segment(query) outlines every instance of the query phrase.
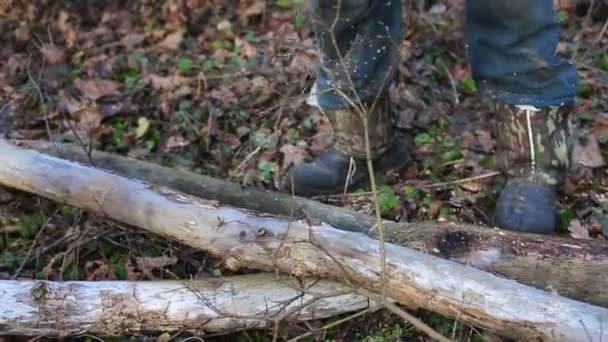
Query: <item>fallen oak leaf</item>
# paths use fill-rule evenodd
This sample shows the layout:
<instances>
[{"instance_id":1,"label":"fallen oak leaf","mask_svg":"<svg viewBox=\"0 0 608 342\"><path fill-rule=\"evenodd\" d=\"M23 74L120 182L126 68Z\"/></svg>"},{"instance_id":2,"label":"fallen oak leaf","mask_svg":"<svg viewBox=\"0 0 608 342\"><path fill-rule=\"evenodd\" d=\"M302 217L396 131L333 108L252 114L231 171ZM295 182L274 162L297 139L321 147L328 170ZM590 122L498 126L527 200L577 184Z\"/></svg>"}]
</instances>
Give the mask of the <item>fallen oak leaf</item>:
<instances>
[{"instance_id":1,"label":"fallen oak leaf","mask_svg":"<svg viewBox=\"0 0 608 342\"><path fill-rule=\"evenodd\" d=\"M573 164L579 164L589 168L600 168L606 165L605 161L601 153L598 141L595 135L592 133L583 139L579 139L577 138L573 139L573 150L572 154L573 158Z\"/></svg>"},{"instance_id":2,"label":"fallen oak leaf","mask_svg":"<svg viewBox=\"0 0 608 342\"><path fill-rule=\"evenodd\" d=\"M128 49L132 49L133 47L138 45L144 42L146 38L145 34L132 33L125 36L120 40L120 44L126 48Z\"/></svg>"},{"instance_id":3,"label":"fallen oak leaf","mask_svg":"<svg viewBox=\"0 0 608 342\"><path fill-rule=\"evenodd\" d=\"M136 257L136 263L137 267L146 278L153 280L158 278L152 273L156 270L161 271L165 268L173 265L177 263L178 259L175 257L159 256L161 257Z\"/></svg>"},{"instance_id":4,"label":"fallen oak leaf","mask_svg":"<svg viewBox=\"0 0 608 342\"><path fill-rule=\"evenodd\" d=\"M88 134L94 134L101 125L103 117L96 108L88 107L83 107L70 113L71 117L76 120L79 124Z\"/></svg>"},{"instance_id":5,"label":"fallen oak leaf","mask_svg":"<svg viewBox=\"0 0 608 342\"><path fill-rule=\"evenodd\" d=\"M284 144L279 150L283 155L283 159L281 167L284 170L288 169L291 165L295 166L300 164L306 160L309 156L309 155L305 147L298 146L290 144Z\"/></svg>"},{"instance_id":6,"label":"fallen oak leaf","mask_svg":"<svg viewBox=\"0 0 608 342\"><path fill-rule=\"evenodd\" d=\"M257 54L257 48L245 40L237 37L236 39L235 37L235 46L240 48L240 55L244 58L248 58L255 57Z\"/></svg>"},{"instance_id":7,"label":"fallen oak leaf","mask_svg":"<svg viewBox=\"0 0 608 342\"><path fill-rule=\"evenodd\" d=\"M115 280L116 278L112 271L108 265L108 264L102 261L97 260L93 261L88 261L85 266L85 272L86 270L85 279L88 281L111 280Z\"/></svg>"},{"instance_id":8,"label":"fallen oak leaf","mask_svg":"<svg viewBox=\"0 0 608 342\"><path fill-rule=\"evenodd\" d=\"M459 187L464 190L473 193L478 193L487 189L487 185L483 183L474 181L475 182L467 182L459 184Z\"/></svg>"},{"instance_id":9,"label":"fallen oak leaf","mask_svg":"<svg viewBox=\"0 0 608 342\"><path fill-rule=\"evenodd\" d=\"M172 33L168 35L155 46L158 48L168 50L174 50L178 49L182 42L184 37L184 34L182 30L178 30L178 31Z\"/></svg>"},{"instance_id":10,"label":"fallen oak leaf","mask_svg":"<svg viewBox=\"0 0 608 342\"><path fill-rule=\"evenodd\" d=\"M186 146L190 145L191 142L181 136L172 136L167 139L167 140L164 145L163 151L166 153L170 152L176 149L182 148Z\"/></svg>"},{"instance_id":11,"label":"fallen oak leaf","mask_svg":"<svg viewBox=\"0 0 608 342\"><path fill-rule=\"evenodd\" d=\"M159 91L169 91L173 90L178 87L192 82L197 79L193 77L186 77L175 74L170 76L161 76L153 74L145 76L144 81L149 82L153 89Z\"/></svg>"},{"instance_id":12,"label":"fallen oak leaf","mask_svg":"<svg viewBox=\"0 0 608 342\"><path fill-rule=\"evenodd\" d=\"M110 95L117 95L120 87L121 87L120 83L111 80L97 79L92 79L84 80L80 78L76 78L74 82L75 87L81 92L83 96L89 99L94 101L102 97Z\"/></svg>"},{"instance_id":13,"label":"fallen oak leaf","mask_svg":"<svg viewBox=\"0 0 608 342\"><path fill-rule=\"evenodd\" d=\"M61 47L51 44L44 44L39 49L44 58L46 59L49 64L61 64L66 62L68 58L65 48Z\"/></svg>"},{"instance_id":14,"label":"fallen oak leaf","mask_svg":"<svg viewBox=\"0 0 608 342\"><path fill-rule=\"evenodd\" d=\"M576 219L572 220L568 227L568 231L570 232L570 236L575 239L582 239L587 240L591 239L588 229L581 224L580 220Z\"/></svg>"},{"instance_id":15,"label":"fallen oak leaf","mask_svg":"<svg viewBox=\"0 0 608 342\"><path fill-rule=\"evenodd\" d=\"M3 204L11 202L14 198L14 195L6 190L0 188L0 204Z\"/></svg>"},{"instance_id":16,"label":"fallen oak leaf","mask_svg":"<svg viewBox=\"0 0 608 342\"><path fill-rule=\"evenodd\" d=\"M256 0L251 4L246 7L242 8L239 8L238 13L239 17L247 19L247 18L263 14L266 9L267 5L265 1Z\"/></svg>"},{"instance_id":17,"label":"fallen oak leaf","mask_svg":"<svg viewBox=\"0 0 608 342\"><path fill-rule=\"evenodd\" d=\"M603 113L598 113L595 117L595 119L593 131L597 138L601 140L604 140L608 138L608 112L601 112Z\"/></svg>"}]
</instances>

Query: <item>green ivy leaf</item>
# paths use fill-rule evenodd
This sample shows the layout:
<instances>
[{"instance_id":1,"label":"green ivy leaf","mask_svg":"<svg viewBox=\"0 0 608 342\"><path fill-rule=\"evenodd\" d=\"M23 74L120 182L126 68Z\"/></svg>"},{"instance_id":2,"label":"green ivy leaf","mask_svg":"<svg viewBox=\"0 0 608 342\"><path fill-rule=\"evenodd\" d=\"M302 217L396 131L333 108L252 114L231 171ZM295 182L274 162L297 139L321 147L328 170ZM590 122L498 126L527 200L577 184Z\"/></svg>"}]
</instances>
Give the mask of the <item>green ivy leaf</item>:
<instances>
[{"instance_id":1,"label":"green ivy leaf","mask_svg":"<svg viewBox=\"0 0 608 342\"><path fill-rule=\"evenodd\" d=\"M430 142L431 142L432 138L430 134L426 133L420 133L422 134L418 134L415 138L415 143L418 144L426 144Z\"/></svg>"},{"instance_id":2,"label":"green ivy leaf","mask_svg":"<svg viewBox=\"0 0 608 342\"><path fill-rule=\"evenodd\" d=\"M388 185L384 185L378 188L378 194L380 205L381 214L385 214L391 211L396 207L398 203L398 199L391 187L387 186Z\"/></svg>"},{"instance_id":3,"label":"green ivy leaf","mask_svg":"<svg viewBox=\"0 0 608 342\"><path fill-rule=\"evenodd\" d=\"M42 216L38 214L33 214L31 215L27 215L20 219L17 225L19 234L24 238L29 239L34 238L34 237L40 228L42 224Z\"/></svg>"},{"instance_id":4,"label":"green ivy leaf","mask_svg":"<svg viewBox=\"0 0 608 342\"><path fill-rule=\"evenodd\" d=\"M460 81L460 86L472 92L477 92L477 88L474 80L473 79L470 75L465 75Z\"/></svg>"},{"instance_id":5,"label":"green ivy leaf","mask_svg":"<svg viewBox=\"0 0 608 342\"><path fill-rule=\"evenodd\" d=\"M186 73L190 71L192 63L190 59L181 57L183 58L179 58L177 64L178 68L182 73Z\"/></svg>"}]
</instances>

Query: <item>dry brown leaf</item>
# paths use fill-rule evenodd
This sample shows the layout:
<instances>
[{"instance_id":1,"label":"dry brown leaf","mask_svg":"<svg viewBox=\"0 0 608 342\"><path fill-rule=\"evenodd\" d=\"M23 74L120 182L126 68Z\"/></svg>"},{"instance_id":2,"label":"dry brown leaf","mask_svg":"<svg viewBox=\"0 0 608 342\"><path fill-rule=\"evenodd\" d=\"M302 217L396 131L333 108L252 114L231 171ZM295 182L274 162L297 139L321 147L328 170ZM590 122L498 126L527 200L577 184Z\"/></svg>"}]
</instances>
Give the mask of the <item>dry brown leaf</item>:
<instances>
[{"instance_id":1,"label":"dry brown leaf","mask_svg":"<svg viewBox=\"0 0 608 342\"><path fill-rule=\"evenodd\" d=\"M14 198L14 195L11 193L1 188L0 189L0 204L3 204L11 202Z\"/></svg>"},{"instance_id":2,"label":"dry brown leaf","mask_svg":"<svg viewBox=\"0 0 608 342\"><path fill-rule=\"evenodd\" d=\"M60 253L56 254L52 257L50 259L44 267L43 266L42 273L45 279L51 279L56 273L54 269L53 270L53 266L58 259L63 257L65 253Z\"/></svg>"},{"instance_id":3,"label":"dry brown leaf","mask_svg":"<svg viewBox=\"0 0 608 342\"><path fill-rule=\"evenodd\" d=\"M598 141L594 134L592 134L586 138L584 142L579 139L574 139L572 157L573 155L573 164L579 164L589 168L599 168L605 166L606 164L601 152Z\"/></svg>"},{"instance_id":4,"label":"dry brown leaf","mask_svg":"<svg viewBox=\"0 0 608 342\"><path fill-rule=\"evenodd\" d=\"M292 60L288 68L290 72L302 73L306 73L313 70L315 64L313 58L309 54L305 53L297 53Z\"/></svg>"},{"instance_id":5,"label":"dry brown leaf","mask_svg":"<svg viewBox=\"0 0 608 342\"><path fill-rule=\"evenodd\" d=\"M40 51L49 64L59 64L67 62L68 57L65 48L50 44L45 44L40 47Z\"/></svg>"},{"instance_id":6,"label":"dry brown leaf","mask_svg":"<svg viewBox=\"0 0 608 342\"><path fill-rule=\"evenodd\" d=\"M80 109L81 109L82 105L75 99L72 97L68 95L62 90L60 90L59 93L59 105L60 109L69 113L72 113Z\"/></svg>"},{"instance_id":7,"label":"dry brown leaf","mask_svg":"<svg viewBox=\"0 0 608 342\"><path fill-rule=\"evenodd\" d=\"M444 205L444 204L442 201L438 200L434 200L429 207L427 214L430 216L428 217L436 217L440 212Z\"/></svg>"},{"instance_id":8,"label":"dry brown leaf","mask_svg":"<svg viewBox=\"0 0 608 342\"><path fill-rule=\"evenodd\" d=\"M20 26L15 29L15 40L24 42L29 40L30 38L30 32L28 27L23 22Z\"/></svg>"},{"instance_id":9,"label":"dry brown leaf","mask_svg":"<svg viewBox=\"0 0 608 342\"><path fill-rule=\"evenodd\" d=\"M137 257L136 259L138 266L147 268L152 269L161 269L165 267L174 265L179 260L175 257L159 256L161 257Z\"/></svg>"},{"instance_id":10,"label":"dry brown leaf","mask_svg":"<svg viewBox=\"0 0 608 342\"><path fill-rule=\"evenodd\" d=\"M168 35L161 41L156 45L159 48L169 50L174 50L178 49L183 40L184 35L181 29Z\"/></svg>"},{"instance_id":11,"label":"dry brown leaf","mask_svg":"<svg viewBox=\"0 0 608 342\"><path fill-rule=\"evenodd\" d=\"M239 11L239 16L243 18L248 18L254 16L260 15L264 13L266 6L266 1L259 0L255 0L255 1L246 7L240 10Z\"/></svg>"},{"instance_id":12,"label":"dry brown leaf","mask_svg":"<svg viewBox=\"0 0 608 342\"><path fill-rule=\"evenodd\" d=\"M225 33L229 33L231 32L233 27L232 23L228 20L227 19L223 19L217 24L217 28L219 31L223 31Z\"/></svg>"},{"instance_id":13,"label":"dry brown leaf","mask_svg":"<svg viewBox=\"0 0 608 342\"><path fill-rule=\"evenodd\" d=\"M224 133L223 138L224 141L234 150L241 146L242 144L239 137L237 135L229 133Z\"/></svg>"},{"instance_id":14,"label":"dry brown leaf","mask_svg":"<svg viewBox=\"0 0 608 342\"><path fill-rule=\"evenodd\" d=\"M136 269L136 265L134 265L130 262L127 262L125 268L125 280L128 281L134 281L143 280L146 278L142 275L143 274Z\"/></svg>"},{"instance_id":15,"label":"dry brown leaf","mask_svg":"<svg viewBox=\"0 0 608 342\"><path fill-rule=\"evenodd\" d=\"M113 280L116 278L108 265L104 262L99 260L93 261L88 261L85 266L85 279L88 281Z\"/></svg>"},{"instance_id":16,"label":"dry brown leaf","mask_svg":"<svg viewBox=\"0 0 608 342\"><path fill-rule=\"evenodd\" d=\"M253 57L257 55L257 50L253 45L246 41L242 39L237 37L236 39L235 37L235 44L236 46L241 48L240 53L241 56L245 58L249 58Z\"/></svg>"},{"instance_id":17,"label":"dry brown leaf","mask_svg":"<svg viewBox=\"0 0 608 342\"><path fill-rule=\"evenodd\" d=\"M157 277L152 273L156 270L161 271L165 268L174 265L179 260L175 257L159 256L161 257L137 257L136 260L137 267L141 272L147 279L156 279Z\"/></svg>"},{"instance_id":18,"label":"dry brown leaf","mask_svg":"<svg viewBox=\"0 0 608 342\"><path fill-rule=\"evenodd\" d=\"M79 123L79 124L87 133L91 134L95 132L100 126L103 118L101 114L95 108L89 107L84 107L69 114Z\"/></svg>"},{"instance_id":19,"label":"dry brown leaf","mask_svg":"<svg viewBox=\"0 0 608 342\"><path fill-rule=\"evenodd\" d=\"M177 29L183 26L185 21L187 20L186 15L186 11L183 6L184 2L180 0L167 0L163 1L162 14L164 19L171 28Z\"/></svg>"},{"instance_id":20,"label":"dry brown leaf","mask_svg":"<svg viewBox=\"0 0 608 342\"><path fill-rule=\"evenodd\" d=\"M572 220L568 227L568 231L569 231L572 238L577 239L583 239L587 240L591 239L588 229L581 224L580 220L576 219Z\"/></svg>"},{"instance_id":21,"label":"dry brown leaf","mask_svg":"<svg viewBox=\"0 0 608 342\"><path fill-rule=\"evenodd\" d=\"M164 152L170 152L174 150L175 149L181 148L189 145L190 143L189 141L181 136L172 136L167 139L167 140L164 147Z\"/></svg>"},{"instance_id":22,"label":"dry brown leaf","mask_svg":"<svg viewBox=\"0 0 608 342\"><path fill-rule=\"evenodd\" d=\"M461 189L474 193L478 193L487 189L487 185L479 182L466 182L459 184L459 185Z\"/></svg>"},{"instance_id":23,"label":"dry brown leaf","mask_svg":"<svg viewBox=\"0 0 608 342\"><path fill-rule=\"evenodd\" d=\"M494 148L496 144L496 143L490 132L485 130L481 130L477 132L477 139L480 146L485 153L487 153L491 152Z\"/></svg>"},{"instance_id":24,"label":"dry brown leaf","mask_svg":"<svg viewBox=\"0 0 608 342\"><path fill-rule=\"evenodd\" d=\"M283 160L281 168L284 170L288 168L293 165L298 165L307 159L309 155L305 147L297 146L290 144L284 144L280 149L280 151L283 155Z\"/></svg>"},{"instance_id":25,"label":"dry brown leaf","mask_svg":"<svg viewBox=\"0 0 608 342\"><path fill-rule=\"evenodd\" d=\"M601 138L608 137L608 112L601 112L603 113L599 113L595 116L594 133L597 137L601 139Z\"/></svg>"},{"instance_id":26,"label":"dry brown leaf","mask_svg":"<svg viewBox=\"0 0 608 342\"><path fill-rule=\"evenodd\" d=\"M120 40L121 45L122 45L128 49L132 48L142 43L143 43L146 38L145 34L132 33L127 35Z\"/></svg>"},{"instance_id":27,"label":"dry brown leaf","mask_svg":"<svg viewBox=\"0 0 608 342\"><path fill-rule=\"evenodd\" d=\"M78 78L74 80L75 87L82 93L84 97L94 101L102 97L110 95L117 95L120 87L120 83L111 80L97 79L91 79L85 80Z\"/></svg>"},{"instance_id":28,"label":"dry brown leaf","mask_svg":"<svg viewBox=\"0 0 608 342\"><path fill-rule=\"evenodd\" d=\"M151 85L154 90L161 91L169 91L173 90L178 87L189 83L195 80L195 78L187 77L179 76L181 75L162 76L151 74L146 77L146 79Z\"/></svg>"},{"instance_id":29,"label":"dry brown leaf","mask_svg":"<svg viewBox=\"0 0 608 342\"><path fill-rule=\"evenodd\" d=\"M407 108L407 109L400 111L398 115L398 119L396 124L397 128L408 129L412 128L412 123L414 122L415 118L415 114L416 114L414 110L410 108Z\"/></svg>"},{"instance_id":30,"label":"dry brown leaf","mask_svg":"<svg viewBox=\"0 0 608 342\"><path fill-rule=\"evenodd\" d=\"M70 14L67 12L62 10L59 14L59 17L57 21L57 25L59 28L63 36L63 39L67 47L71 48L75 46L78 36L75 29L73 27L70 20Z\"/></svg>"}]
</instances>

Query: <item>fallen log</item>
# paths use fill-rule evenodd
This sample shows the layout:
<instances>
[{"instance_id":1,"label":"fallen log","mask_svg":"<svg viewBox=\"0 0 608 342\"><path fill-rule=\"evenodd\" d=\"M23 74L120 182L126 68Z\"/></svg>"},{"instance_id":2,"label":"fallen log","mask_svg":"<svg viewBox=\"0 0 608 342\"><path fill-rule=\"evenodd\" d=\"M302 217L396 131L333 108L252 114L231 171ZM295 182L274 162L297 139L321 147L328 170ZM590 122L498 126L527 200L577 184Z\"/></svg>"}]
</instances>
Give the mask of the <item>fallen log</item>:
<instances>
[{"instance_id":1,"label":"fallen log","mask_svg":"<svg viewBox=\"0 0 608 342\"><path fill-rule=\"evenodd\" d=\"M285 276L279 278L274 274L257 274L253 275L186 281L156 281L134 282L112 281L80 282L53 282L30 280L0 280L0 335L33 336L66 336L86 332L106 336L119 335L127 333L155 333L177 331L186 331L197 334L212 333L225 333L248 329L260 329L272 327L276 322L297 322L331 317L353 311L379 307L365 297L355 294L352 288L336 282L324 280L309 280L302 283Z\"/></svg>"},{"instance_id":2,"label":"fallen log","mask_svg":"<svg viewBox=\"0 0 608 342\"><path fill-rule=\"evenodd\" d=\"M334 279L360 289L376 293L381 289L380 256L378 241L360 233L338 230L325 223L316 223L305 220L294 221L247 212L136 181L33 151L18 148L0 139L0 184L82 208L209 252L221 258L226 267L234 270L245 268L284 272L298 277L313 276ZM495 332L519 340L598 341L608 337L603 325L608 319L608 309L579 302L533 288L466 266L403 247L389 244L386 248L387 275L386 290L387 296L405 305L428 309Z\"/></svg>"},{"instance_id":3,"label":"fallen log","mask_svg":"<svg viewBox=\"0 0 608 342\"><path fill-rule=\"evenodd\" d=\"M398 223L385 220L384 224L388 241L504 276L522 283L550 290L570 298L602 306L608 306L608 242L595 240L581 240L516 233L453 222L449 223L426 222L412 223ZM244 187L223 180L103 152L93 151L90 160L80 147L68 144L53 144L46 142L21 142L26 146L62 158L103 168L124 176L172 188L197 197L216 200L227 205L283 216L319 220L341 229L368 233L375 223L374 218L348 209L331 206L307 199L270 191Z\"/></svg>"}]
</instances>

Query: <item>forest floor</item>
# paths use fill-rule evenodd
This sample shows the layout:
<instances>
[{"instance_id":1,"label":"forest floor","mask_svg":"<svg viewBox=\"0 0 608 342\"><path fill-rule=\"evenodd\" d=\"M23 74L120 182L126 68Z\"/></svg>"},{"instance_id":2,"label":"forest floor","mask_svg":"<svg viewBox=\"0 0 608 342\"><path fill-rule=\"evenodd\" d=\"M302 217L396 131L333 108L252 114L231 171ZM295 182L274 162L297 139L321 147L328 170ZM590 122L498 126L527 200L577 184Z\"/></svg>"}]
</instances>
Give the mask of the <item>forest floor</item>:
<instances>
[{"instance_id":1,"label":"forest floor","mask_svg":"<svg viewBox=\"0 0 608 342\"><path fill-rule=\"evenodd\" d=\"M12 139L38 139L73 142L80 145L202 173L250 186L276 190L280 180L290 167L320 154L331 142L331 130L324 116L304 102L314 80L318 61L304 7L296 0L82 1L18 1L0 10L0 135ZM452 220L488 225L494 202L505 180L495 174L493 158L495 148L490 107L479 98L466 61L462 36L463 1L442 1L408 16L397 78L390 90L391 103L397 116L397 126L413 137L412 154L415 164L399 174L377 174L383 217L397 221ZM184 279L219 275L226 271L205 254L64 205L59 205L30 195L0 188L0 280L16 277L59 280L150 279ZM599 144L582 143L579 160L590 165L600 165L608 149L608 35L604 18L593 18L585 10L557 12L564 28L558 53L575 62L580 73L578 121L590 127ZM578 239L605 239L608 235L608 179L604 170L581 169L573 175L559 204L559 232ZM383 311L336 326L317 340L332 341L382 341L425 340L414 328ZM416 315L443 334L460 341L477 341L490 336L476 329L433 313L418 311ZM352 194L320 197L319 201L372 213L370 189L356 189ZM264 341L272 334L259 331L204 338L208 341ZM328 322L313 322L308 326L285 326L281 338L294 337ZM176 342L188 335L174 336Z\"/></svg>"}]
</instances>

